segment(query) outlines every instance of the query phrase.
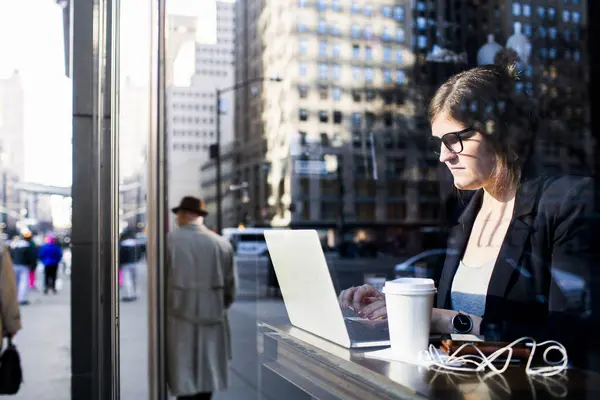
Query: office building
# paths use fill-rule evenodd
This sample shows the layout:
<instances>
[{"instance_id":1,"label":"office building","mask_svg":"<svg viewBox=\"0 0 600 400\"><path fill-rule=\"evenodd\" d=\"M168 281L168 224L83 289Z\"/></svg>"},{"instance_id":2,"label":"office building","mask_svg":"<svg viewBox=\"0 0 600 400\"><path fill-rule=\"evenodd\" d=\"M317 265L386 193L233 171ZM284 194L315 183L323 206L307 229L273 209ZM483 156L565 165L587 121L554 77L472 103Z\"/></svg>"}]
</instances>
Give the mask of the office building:
<instances>
[{"instance_id":1,"label":"office building","mask_svg":"<svg viewBox=\"0 0 600 400\"><path fill-rule=\"evenodd\" d=\"M167 16L167 63L167 119L169 182L169 204L177 204L184 195L204 196L201 189L200 167L209 160L209 146L216 142L216 90L231 87L234 81L233 65L235 13L235 4L217 1L213 12L203 13L195 17L172 15ZM222 96L221 109L221 131L222 145L233 142L233 93L229 92ZM211 25L211 18L215 20L216 31L213 36L206 28L206 24Z\"/></svg>"}]
</instances>

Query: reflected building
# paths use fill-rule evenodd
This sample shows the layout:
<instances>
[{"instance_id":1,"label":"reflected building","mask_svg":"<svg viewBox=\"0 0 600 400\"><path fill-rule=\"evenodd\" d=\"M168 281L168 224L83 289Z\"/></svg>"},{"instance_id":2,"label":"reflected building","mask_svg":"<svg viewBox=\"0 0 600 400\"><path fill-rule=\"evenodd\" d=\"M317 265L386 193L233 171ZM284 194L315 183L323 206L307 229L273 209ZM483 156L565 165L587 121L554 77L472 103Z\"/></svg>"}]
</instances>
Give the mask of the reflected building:
<instances>
[{"instance_id":1,"label":"reflected building","mask_svg":"<svg viewBox=\"0 0 600 400\"><path fill-rule=\"evenodd\" d=\"M201 187L201 168L209 159L209 146L216 141L216 89L232 86L234 81L233 63L235 14L235 4L217 1L213 8L196 16L167 15L167 121L169 185L169 204L177 204L184 195L191 195L205 197ZM222 144L233 142L233 120L234 116L233 93L228 93L222 97L221 120ZM206 30L206 26L214 26L212 34Z\"/></svg>"},{"instance_id":2,"label":"reflected building","mask_svg":"<svg viewBox=\"0 0 600 400\"><path fill-rule=\"evenodd\" d=\"M542 0L523 2L437 0L405 2L385 1L351 2L331 0L280 2L276 0L244 0L237 3L236 82L256 76L282 77L282 84L263 84L260 90L250 88L236 92L236 140L244 144L235 151L237 181L249 183L250 203L243 206L238 198L236 220L241 221L244 213L249 213L255 224L336 229L342 220L353 233L377 232L378 240L387 240L409 230L420 231L443 225L447 217L447 206L454 200L451 176L427 149L426 139L430 129L426 114L427 104L435 90L451 75L477 65L479 50L492 39L505 50L507 44L524 54L519 45L524 36L530 45L516 91L530 91L542 110L541 144L536 146L545 171L573 172L582 169L574 162L591 156L579 153L571 136L566 144L559 144L557 132L576 132L582 138L580 147L585 148L589 135L587 125L587 74L582 62L585 44L581 39L586 2ZM329 156L334 156L341 168L327 171L324 161ZM426 244L426 235L410 235L416 237L414 246L432 246L441 242Z\"/></svg>"},{"instance_id":3,"label":"reflected building","mask_svg":"<svg viewBox=\"0 0 600 400\"><path fill-rule=\"evenodd\" d=\"M25 97L22 79L19 71L15 71L9 76L0 78L0 206L9 213L0 213L0 220L13 228L19 212L22 207L20 193L15 189L15 185L23 180L25 169L25 102Z\"/></svg>"},{"instance_id":4,"label":"reflected building","mask_svg":"<svg viewBox=\"0 0 600 400\"><path fill-rule=\"evenodd\" d=\"M251 76L282 77L282 84L263 84L261 91L237 94L238 115L249 115L248 119L236 120L236 138L245 145L238 153L240 181L249 182L250 204L238 207L241 212L249 212L254 222L278 226L309 227L335 231L342 220L349 233L371 240L388 240L407 229L439 226L442 216L438 177L438 160L424 157L426 133L414 140L416 101L410 96L416 62L413 9L405 2L375 1L370 2L304 1L285 3L274 1L238 1L238 15L246 19L238 24L237 81ZM261 61L252 69L244 65L251 59ZM328 168L326 159L335 160Z\"/></svg>"},{"instance_id":5,"label":"reflected building","mask_svg":"<svg viewBox=\"0 0 600 400\"><path fill-rule=\"evenodd\" d=\"M480 47L484 45L488 34L493 34L497 43L513 51L519 56L520 75L516 87L517 93L525 93L537 101L540 112L540 125L538 130L536 151L540 169L548 173L590 173L593 160L589 110L589 66L587 62L587 40L584 33L587 29L587 0L538 0L505 2L497 0L473 3L467 13L469 25L477 37L470 41ZM529 42L529 46L514 46L524 38Z\"/></svg>"}]
</instances>

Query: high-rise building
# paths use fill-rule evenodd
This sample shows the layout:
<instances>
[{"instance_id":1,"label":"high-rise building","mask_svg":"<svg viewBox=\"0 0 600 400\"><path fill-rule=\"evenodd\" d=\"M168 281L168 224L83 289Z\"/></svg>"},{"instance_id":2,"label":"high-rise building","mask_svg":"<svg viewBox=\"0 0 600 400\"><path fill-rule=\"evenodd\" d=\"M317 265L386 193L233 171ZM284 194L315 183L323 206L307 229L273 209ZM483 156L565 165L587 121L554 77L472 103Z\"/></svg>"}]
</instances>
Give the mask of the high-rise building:
<instances>
[{"instance_id":1,"label":"high-rise building","mask_svg":"<svg viewBox=\"0 0 600 400\"><path fill-rule=\"evenodd\" d=\"M15 188L15 184L23 180L25 171L25 117L24 101L25 97L22 80L20 73L16 71L11 75L5 78L0 77L0 205L3 209L0 215L0 221L9 225L13 225L22 206L19 193Z\"/></svg>"},{"instance_id":2,"label":"high-rise building","mask_svg":"<svg viewBox=\"0 0 600 400\"><path fill-rule=\"evenodd\" d=\"M233 55L234 49L235 3L217 1L214 10L207 10L196 17L173 15L167 16L167 127L169 176L168 187L170 204L178 203L181 197L188 195L202 197L200 167L209 160L209 146L216 141L216 90L231 87L234 81ZM233 142L234 94L230 92L222 95L221 108L221 140L223 146ZM210 26L215 18L216 33L207 32L206 25Z\"/></svg>"},{"instance_id":3,"label":"high-rise building","mask_svg":"<svg viewBox=\"0 0 600 400\"><path fill-rule=\"evenodd\" d=\"M0 168L4 170L10 170L11 174L15 175L18 180L23 180L25 169L24 149L25 143L25 114L24 103L25 97L22 79L17 70L13 74L5 78L0 78L0 145L1 151Z\"/></svg>"}]
</instances>

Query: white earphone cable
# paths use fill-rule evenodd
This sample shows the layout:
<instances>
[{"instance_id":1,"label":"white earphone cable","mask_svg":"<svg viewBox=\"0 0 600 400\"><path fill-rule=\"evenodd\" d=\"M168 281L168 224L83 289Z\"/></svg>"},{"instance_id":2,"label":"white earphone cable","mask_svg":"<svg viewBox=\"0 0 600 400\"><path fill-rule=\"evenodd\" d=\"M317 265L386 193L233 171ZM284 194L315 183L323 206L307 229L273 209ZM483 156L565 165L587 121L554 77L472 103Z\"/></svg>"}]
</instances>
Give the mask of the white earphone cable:
<instances>
[{"instance_id":1,"label":"white earphone cable","mask_svg":"<svg viewBox=\"0 0 600 400\"><path fill-rule=\"evenodd\" d=\"M568 362L568 357L567 352L564 346L558 342L550 340L539 343L534 339L530 337L523 337L516 340L486 357L480 349L473 343L466 343L462 345L452 354L443 360L435 346L431 345L425 356L432 366L451 371L470 372L482 372L487 368L496 373L504 373L508 368L512 359L514 346L522 342L527 342L531 348L531 351L527 361L525 370L528 375L535 375L547 377L553 376L561 373L567 368ZM533 367L531 365L535 353L538 346L548 346L543 353L543 359L547 366ZM548 359L548 354L553 350L557 351L563 356L559 361L553 362ZM479 354L459 355L462 350L468 347L472 347ZM501 368L499 368L493 364L497 359L503 355L507 357Z\"/></svg>"}]
</instances>

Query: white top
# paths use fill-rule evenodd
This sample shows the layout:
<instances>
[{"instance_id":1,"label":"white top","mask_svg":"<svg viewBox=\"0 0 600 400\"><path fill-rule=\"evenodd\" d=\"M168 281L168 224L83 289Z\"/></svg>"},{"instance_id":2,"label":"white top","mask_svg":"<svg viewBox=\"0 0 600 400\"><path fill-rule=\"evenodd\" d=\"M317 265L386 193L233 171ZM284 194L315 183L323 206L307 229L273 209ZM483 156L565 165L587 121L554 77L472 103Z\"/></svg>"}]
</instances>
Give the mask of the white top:
<instances>
[{"instance_id":1,"label":"white top","mask_svg":"<svg viewBox=\"0 0 600 400\"><path fill-rule=\"evenodd\" d=\"M496 260L495 259L477 266L466 266L461 259L453 281L451 291L451 306L453 310L459 311L478 316L483 316L485 308L487 291Z\"/></svg>"}]
</instances>

